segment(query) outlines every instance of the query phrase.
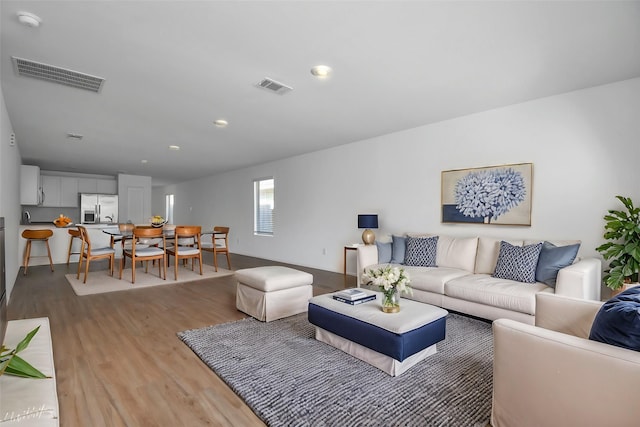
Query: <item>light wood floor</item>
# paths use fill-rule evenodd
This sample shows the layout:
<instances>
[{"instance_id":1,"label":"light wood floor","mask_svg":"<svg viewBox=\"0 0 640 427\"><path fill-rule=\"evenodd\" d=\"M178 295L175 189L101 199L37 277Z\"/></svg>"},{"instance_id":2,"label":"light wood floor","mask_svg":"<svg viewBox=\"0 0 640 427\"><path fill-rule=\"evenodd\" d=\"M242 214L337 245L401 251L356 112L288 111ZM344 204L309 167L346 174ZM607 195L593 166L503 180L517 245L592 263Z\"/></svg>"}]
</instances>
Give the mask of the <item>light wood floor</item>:
<instances>
[{"instance_id":1,"label":"light wood floor","mask_svg":"<svg viewBox=\"0 0 640 427\"><path fill-rule=\"evenodd\" d=\"M235 283L232 276L189 283L77 297L63 275L75 271L77 264L56 265L53 273L45 266L29 267L27 277L20 271L9 305L9 319L50 317L57 381L61 426L264 426L257 417L175 334L180 331L237 320L247 316L235 309ZM314 295L355 285L356 277L289 265L314 274ZM232 266L236 269L265 265L287 265L260 259L232 254ZM95 262L95 268L106 268L106 262ZM208 256L205 263L212 264ZM220 258L223 269L226 263Z\"/></svg>"}]
</instances>

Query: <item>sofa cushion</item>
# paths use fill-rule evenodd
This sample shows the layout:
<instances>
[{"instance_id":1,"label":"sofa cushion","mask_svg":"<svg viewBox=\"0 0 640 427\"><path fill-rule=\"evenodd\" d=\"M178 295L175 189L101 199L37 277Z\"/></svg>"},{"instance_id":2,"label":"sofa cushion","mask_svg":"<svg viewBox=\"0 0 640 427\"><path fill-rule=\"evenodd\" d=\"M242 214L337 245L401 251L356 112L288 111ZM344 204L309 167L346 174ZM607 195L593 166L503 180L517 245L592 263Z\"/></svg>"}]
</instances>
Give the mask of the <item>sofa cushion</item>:
<instances>
[{"instance_id":1,"label":"sofa cushion","mask_svg":"<svg viewBox=\"0 0 640 427\"><path fill-rule=\"evenodd\" d=\"M559 270L572 264L576 257L580 244L576 244L565 246L557 246L549 242L545 241L542 246L536 269L535 277L536 281L544 283L551 287L555 288L557 277Z\"/></svg>"},{"instance_id":2,"label":"sofa cushion","mask_svg":"<svg viewBox=\"0 0 640 427\"><path fill-rule=\"evenodd\" d=\"M403 264L404 262L406 250L406 238L403 236L392 235L392 254L391 263L398 264Z\"/></svg>"},{"instance_id":3,"label":"sofa cushion","mask_svg":"<svg viewBox=\"0 0 640 427\"><path fill-rule=\"evenodd\" d=\"M439 236L437 245L436 260L436 265L440 267L447 267L465 270L470 273L473 273L475 267L478 237L466 238L458 238L447 236Z\"/></svg>"},{"instance_id":4,"label":"sofa cushion","mask_svg":"<svg viewBox=\"0 0 640 427\"><path fill-rule=\"evenodd\" d=\"M495 271L493 277L528 283L534 283L537 264L542 245L542 243L520 247L509 244L503 240L500 244L500 249Z\"/></svg>"},{"instance_id":5,"label":"sofa cushion","mask_svg":"<svg viewBox=\"0 0 640 427\"><path fill-rule=\"evenodd\" d=\"M406 242L405 265L411 266L436 267L436 256L438 236L432 236L434 237L420 238L407 237Z\"/></svg>"},{"instance_id":6,"label":"sofa cushion","mask_svg":"<svg viewBox=\"0 0 640 427\"><path fill-rule=\"evenodd\" d=\"M409 276L411 281L410 285L412 289L436 293L441 295L444 294L444 287L447 282L456 278L465 276L469 274L467 271L459 269L440 267L418 267L404 266L405 271Z\"/></svg>"},{"instance_id":7,"label":"sofa cushion","mask_svg":"<svg viewBox=\"0 0 640 427\"><path fill-rule=\"evenodd\" d=\"M392 258L392 242L384 242L374 241L377 248L378 258L378 263L381 264L390 263Z\"/></svg>"},{"instance_id":8,"label":"sofa cushion","mask_svg":"<svg viewBox=\"0 0 640 427\"><path fill-rule=\"evenodd\" d=\"M589 339L636 351L640 351L640 287L637 286L626 290L604 303L596 315L590 333Z\"/></svg>"},{"instance_id":9,"label":"sofa cushion","mask_svg":"<svg viewBox=\"0 0 640 427\"><path fill-rule=\"evenodd\" d=\"M486 274L494 274L495 269L500 247L501 239L485 237L479 237L477 253L475 265L475 273ZM522 246L523 242L522 240L504 240L515 246Z\"/></svg>"},{"instance_id":10,"label":"sofa cushion","mask_svg":"<svg viewBox=\"0 0 640 427\"><path fill-rule=\"evenodd\" d=\"M531 315L535 315L535 295L539 292L553 292L552 289L541 283L535 283L524 285L521 282L498 278L485 274L474 274L450 280L446 283L444 288L446 296L463 300L523 313Z\"/></svg>"}]
</instances>

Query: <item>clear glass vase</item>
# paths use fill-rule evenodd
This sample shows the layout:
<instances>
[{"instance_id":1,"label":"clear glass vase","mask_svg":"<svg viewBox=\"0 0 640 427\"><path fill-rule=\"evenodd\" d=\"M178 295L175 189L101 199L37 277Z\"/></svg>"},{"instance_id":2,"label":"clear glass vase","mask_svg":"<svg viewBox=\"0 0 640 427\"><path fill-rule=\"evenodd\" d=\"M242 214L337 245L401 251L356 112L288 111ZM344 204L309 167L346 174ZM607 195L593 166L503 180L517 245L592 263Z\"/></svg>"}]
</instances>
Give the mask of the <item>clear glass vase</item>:
<instances>
[{"instance_id":1,"label":"clear glass vase","mask_svg":"<svg viewBox=\"0 0 640 427\"><path fill-rule=\"evenodd\" d=\"M382 311L386 313L396 313L400 311L400 291L395 287L389 290L383 290Z\"/></svg>"}]
</instances>

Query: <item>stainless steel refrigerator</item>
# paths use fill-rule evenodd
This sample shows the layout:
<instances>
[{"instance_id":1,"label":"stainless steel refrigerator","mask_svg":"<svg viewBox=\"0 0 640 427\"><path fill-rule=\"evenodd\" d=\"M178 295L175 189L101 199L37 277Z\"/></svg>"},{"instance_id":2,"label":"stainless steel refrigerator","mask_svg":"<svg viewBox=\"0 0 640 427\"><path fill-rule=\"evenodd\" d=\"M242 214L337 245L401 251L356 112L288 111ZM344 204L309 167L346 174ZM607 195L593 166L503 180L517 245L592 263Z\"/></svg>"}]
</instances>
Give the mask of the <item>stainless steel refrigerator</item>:
<instances>
[{"instance_id":1,"label":"stainless steel refrigerator","mask_svg":"<svg viewBox=\"0 0 640 427\"><path fill-rule=\"evenodd\" d=\"M83 224L104 223L118 223L118 195L98 194L93 194L83 193L80 195L81 215L81 221Z\"/></svg>"}]
</instances>

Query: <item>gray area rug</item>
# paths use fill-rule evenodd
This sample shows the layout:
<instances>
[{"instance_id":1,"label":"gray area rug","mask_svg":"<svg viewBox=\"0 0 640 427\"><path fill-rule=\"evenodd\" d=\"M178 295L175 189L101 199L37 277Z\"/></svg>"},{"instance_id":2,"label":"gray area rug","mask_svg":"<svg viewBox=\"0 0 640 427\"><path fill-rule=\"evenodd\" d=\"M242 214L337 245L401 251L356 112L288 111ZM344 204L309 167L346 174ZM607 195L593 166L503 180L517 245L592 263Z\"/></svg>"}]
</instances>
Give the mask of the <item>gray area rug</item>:
<instances>
[{"instance_id":1,"label":"gray area rug","mask_svg":"<svg viewBox=\"0 0 640 427\"><path fill-rule=\"evenodd\" d=\"M484 426L489 422L491 405L493 354L491 324L452 313L447 316L446 339L437 345L439 351L397 377L393 377L341 351L314 339L314 329L304 314L268 323L262 323L252 318L178 333L179 337L250 406L255 413L269 426Z\"/></svg>"}]
</instances>

